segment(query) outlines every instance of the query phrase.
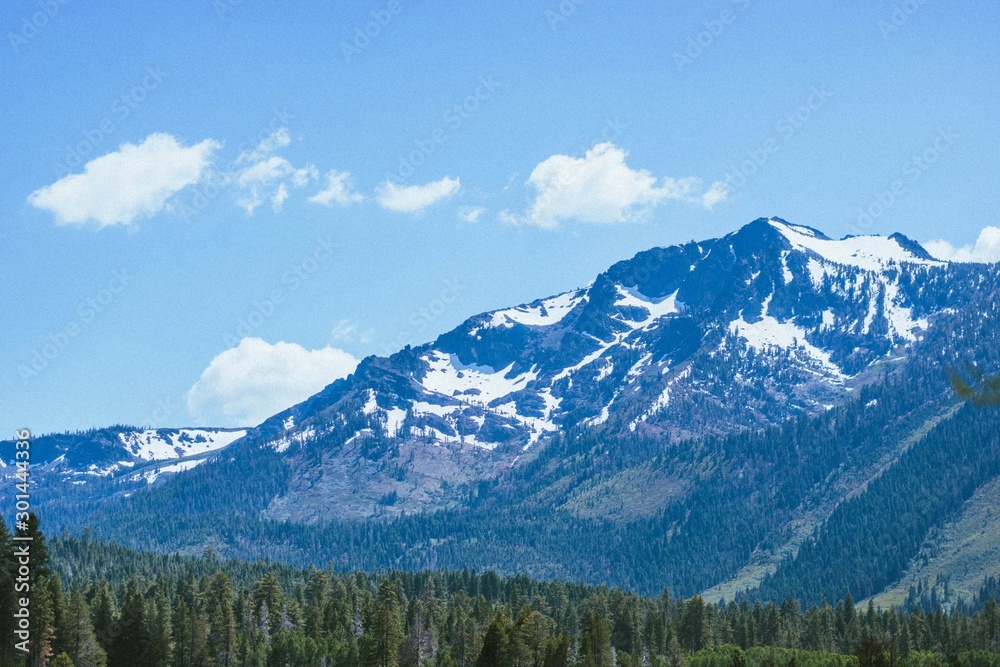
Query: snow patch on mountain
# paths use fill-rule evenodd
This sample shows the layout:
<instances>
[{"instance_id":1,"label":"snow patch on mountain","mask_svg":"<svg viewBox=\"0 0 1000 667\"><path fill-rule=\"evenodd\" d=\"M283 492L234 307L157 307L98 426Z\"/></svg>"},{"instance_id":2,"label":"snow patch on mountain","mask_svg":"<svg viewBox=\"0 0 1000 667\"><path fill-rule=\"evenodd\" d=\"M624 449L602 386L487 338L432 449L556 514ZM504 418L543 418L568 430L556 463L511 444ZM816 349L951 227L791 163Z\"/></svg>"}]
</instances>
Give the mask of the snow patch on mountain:
<instances>
[{"instance_id":1,"label":"snow patch on mountain","mask_svg":"<svg viewBox=\"0 0 1000 667\"><path fill-rule=\"evenodd\" d=\"M586 298L585 291L577 290L550 297L530 304L492 312L491 319L484 325L489 328L509 328L517 324L528 326L548 326L558 323Z\"/></svg>"},{"instance_id":2,"label":"snow patch on mountain","mask_svg":"<svg viewBox=\"0 0 1000 667\"><path fill-rule=\"evenodd\" d=\"M148 429L140 431L129 431L120 433L119 438L127 452L137 459L148 461L164 460L204 454L226 447L246 434L246 430L223 431L199 429L158 430Z\"/></svg>"},{"instance_id":3,"label":"snow patch on mountain","mask_svg":"<svg viewBox=\"0 0 1000 667\"><path fill-rule=\"evenodd\" d=\"M301 443L312 438L316 435L315 429L311 427L305 430L293 433L268 443L276 452L281 453L286 452L294 443Z\"/></svg>"},{"instance_id":4,"label":"snow patch on mountain","mask_svg":"<svg viewBox=\"0 0 1000 667\"><path fill-rule=\"evenodd\" d=\"M772 217L768 222L780 231L794 249L814 254L830 262L849 266L853 266L869 271L882 271L892 263L907 263L931 266L945 266L944 262L922 258L901 246L896 240L877 236L849 236L840 240L830 239L807 227L788 223Z\"/></svg>"},{"instance_id":5,"label":"snow patch on mountain","mask_svg":"<svg viewBox=\"0 0 1000 667\"><path fill-rule=\"evenodd\" d=\"M498 399L524 388L530 382L537 378L538 374L534 369L512 376L513 363L498 371L488 366L469 365L463 364L456 355L435 351L422 358L428 363L429 368L420 383L426 390L452 397L456 397L467 403L485 406Z\"/></svg>"},{"instance_id":6,"label":"snow patch on mountain","mask_svg":"<svg viewBox=\"0 0 1000 667\"><path fill-rule=\"evenodd\" d=\"M678 309L676 304L677 290L668 296L657 299L646 297L634 287L627 287L616 284L617 297L614 304L618 308L625 307L631 309L626 312L635 312L634 309L647 312L646 316L639 319L632 319L628 317L622 317L616 318L634 327L647 325L665 316L677 313Z\"/></svg>"},{"instance_id":7,"label":"snow patch on mountain","mask_svg":"<svg viewBox=\"0 0 1000 667\"><path fill-rule=\"evenodd\" d=\"M747 322L742 316L730 325L731 332L739 336L753 349L767 353L780 349L784 351L801 352L825 371L840 378L845 377L840 368L830 360L830 354L808 342L805 331L790 321L782 322L766 314L754 323Z\"/></svg>"},{"instance_id":8,"label":"snow patch on mountain","mask_svg":"<svg viewBox=\"0 0 1000 667\"><path fill-rule=\"evenodd\" d=\"M659 394L646 411L629 423L629 430L634 432L640 423L645 422L655 415L660 411L669 407L672 388L678 383L691 377L691 368L688 366L674 377L668 381ZM663 373L667 373L670 369L664 368Z\"/></svg>"},{"instance_id":9,"label":"snow patch on mountain","mask_svg":"<svg viewBox=\"0 0 1000 667\"><path fill-rule=\"evenodd\" d=\"M762 315L755 322L748 322L742 315L730 324L730 332L742 338L748 346L760 352L771 353L777 350L792 352L798 355L804 354L806 358L825 372L839 379L846 377L838 366L831 361L831 354L808 342L806 331L791 321L780 321L768 313L771 300L774 295L769 295L763 302Z\"/></svg>"},{"instance_id":10,"label":"snow patch on mountain","mask_svg":"<svg viewBox=\"0 0 1000 667\"><path fill-rule=\"evenodd\" d=\"M394 437L400 434L401 428L408 412L402 408L394 407L386 411L386 432L389 437Z\"/></svg>"},{"instance_id":11,"label":"snow patch on mountain","mask_svg":"<svg viewBox=\"0 0 1000 667\"><path fill-rule=\"evenodd\" d=\"M411 409L414 414L431 414L439 416L446 416L452 414L462 406L458 405L440 405L422 401L417 401L412 404Z\"/></svg>"},{"instance_id":12,"label":"snow patch on mountain","mask_svg":"<svg viewBox=\"0 0 1000 667\"><path fill-rule=\"evenodd\" d=\"M187 460L145 471L141 473L141 477L149 484L153 483L164 474L173 474L192 469L205 461L207 459L199 459L195 460ZM133 476L133 480L139 480L140 474Z\"/></svg>"}]
</instances>

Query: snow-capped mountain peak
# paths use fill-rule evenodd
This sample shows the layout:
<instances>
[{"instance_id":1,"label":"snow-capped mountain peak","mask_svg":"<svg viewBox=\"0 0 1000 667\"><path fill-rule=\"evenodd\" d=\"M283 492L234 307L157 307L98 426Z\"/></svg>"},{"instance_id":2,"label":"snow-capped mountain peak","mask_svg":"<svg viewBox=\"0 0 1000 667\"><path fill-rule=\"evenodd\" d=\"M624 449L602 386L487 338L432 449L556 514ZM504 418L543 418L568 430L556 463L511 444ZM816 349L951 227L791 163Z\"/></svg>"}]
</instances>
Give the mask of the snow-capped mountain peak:
<instances>
[{"instance_id":1,"label":"snow-capped mountain peak","mask_svg":"<svg viewBox=\"0 0 1000 667\"><path fill-rule=\"evenodd\" d=\"M853 236L835 240L815 229L776 218L761 218L722 238L647 250L602 272L588 287L477 315L431 343L362 362L355 374L263 424L256 435L279 451L293 456L301 447L350 447L374 456L408 442L473 451L488 450L507 463L548 436L570 427L617 428L675 437L770 423L802 411L820 410L843 399L871 365L907 350L929 326L940 305L920 290L926 272L947 268L906 237Z\"/></svg>"},{"instance_id":2,"label":"snow-capped mountain peak","mask_svg":"<svg viewBox=\"0 0 1000 667\"><path fill-rule=\"evenodd\" d=\"M934 259L917 243L898 233L885 237L875 235L847 236L840 240L834 240L816 230L806 226L792 224L778 218L770 218L766 221L780 232L793 249L833 263L856 267L868 271L883 271L893 264L915 264L927 266L944 266L944 262Z\"/></svg>"}]
</instances>

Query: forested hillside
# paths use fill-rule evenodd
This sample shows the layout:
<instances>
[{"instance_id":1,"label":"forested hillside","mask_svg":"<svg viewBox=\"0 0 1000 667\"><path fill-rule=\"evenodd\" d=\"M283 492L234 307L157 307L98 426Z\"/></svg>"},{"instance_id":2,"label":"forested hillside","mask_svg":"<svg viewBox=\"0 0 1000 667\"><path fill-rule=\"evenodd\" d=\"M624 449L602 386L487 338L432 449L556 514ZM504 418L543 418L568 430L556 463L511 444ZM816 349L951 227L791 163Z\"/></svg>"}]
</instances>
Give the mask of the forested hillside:
<instances>
[{"instance_id":1,"label":"forested hillside","mask_svg":"<svg viewBox=\"0 0 1000 667\"><path fill-rule=\"evenodd\" d=\"M87 667L330 667L572 667L840 667L939 666L996 667L1000 662L1000 610L991 598L970 614L856 608L850 596L832 606L824 602L804 609L795 601L709 605L698 596L684 599L665 590L651 598L620 589L465 571L340 573L325 569L299 569L262 562L225 561L210 553L197 557L155 555L95 541L90 537L47 540L34 523L29 531L38 550L32 582L32 635L30 664ZM11 622L11 581L4 568L0 574L0 617ZM0 665L25 665L25 658L5 642L0 650ZM10 563L11 535L0 528L0 547Z\"/></svg>"}]
</instances>

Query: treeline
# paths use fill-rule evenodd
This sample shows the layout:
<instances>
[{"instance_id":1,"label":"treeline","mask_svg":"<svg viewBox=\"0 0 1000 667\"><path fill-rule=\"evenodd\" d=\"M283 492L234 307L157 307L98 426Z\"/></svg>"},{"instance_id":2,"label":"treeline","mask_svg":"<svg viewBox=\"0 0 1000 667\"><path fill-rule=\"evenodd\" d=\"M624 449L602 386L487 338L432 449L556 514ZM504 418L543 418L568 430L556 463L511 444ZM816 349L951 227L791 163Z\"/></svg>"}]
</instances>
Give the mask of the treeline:
<instances>
[{"instance_id":1,"label":"treeline","mask_svg":"<svg viewBox=\"0 0 1000 667\"><path fill-rule=\"evenodd\" d=\"M825 603L803 610L797 602L712 605L697 597L676 599L667 592L647 598L620 589L463 571L352 573L220 560L210 553L198 559L147 554L87 539L57 538L47 544L34 519L24 533L32 535L31 641L28 655L15 651L12 639L0 644L0 666L107 667L891 667L1000 667L1000 607L991 599L975 614L857 609L850 596L833 606ZM4 579L0 596L0 623L13 623L13 581ZM0 547L12 563L13 547L10 533L0 528Z\"/></svg>"}]
</instances>

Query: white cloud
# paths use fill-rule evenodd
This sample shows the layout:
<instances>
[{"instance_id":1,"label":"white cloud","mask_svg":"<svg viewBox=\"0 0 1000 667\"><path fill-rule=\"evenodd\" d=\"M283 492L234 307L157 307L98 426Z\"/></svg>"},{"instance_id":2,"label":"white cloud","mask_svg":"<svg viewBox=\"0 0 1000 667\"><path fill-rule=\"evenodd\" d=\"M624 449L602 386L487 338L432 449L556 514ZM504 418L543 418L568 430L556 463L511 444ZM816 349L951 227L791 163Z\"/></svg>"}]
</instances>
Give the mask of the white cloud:
<instances>
[{"instance_id":1,"label":"white cloud","mask_svg":"<svg viewBox=\"0 0 1000 667\"><path fill-rule=\"evenodd\" d=\"M256 147L252 150L241 153L237 159L237 163L242 164L258 162L266 158L275 152L280 148L286 147L290 144L291 140L290 134L287 128L280 128L260 141Z\"/></svg>"},{"instance_id":2,"label":"white cloud","mask_svg":"<svg viewBox=\"0 0 1000 667\"><path fill-rule=\"evenodd\" d=\"M264 139L252 150L242 153L236 160L237 169L230 177L244 194L236 200L236 204L252 215L265 196L269 198L275 211L280 211L284 202L288 199L291 189L304 187L319 176L317 169L311 164L298 168L285 158L272 154L277 150L290 145L290 136L287 128L280 128Z\"/></svg>"},{"instance_id":3,"label":"white cloud","mask_svg":"<svg viewBox=\"0 0 1000 667\"><path fill-rule=\"evenodd\" d=\"M465 222L472 223L477 222L481 215L486 212L486 208L480 207L464 206L459 209L458 214L459 219Z\"/></svg>"},{"instance_id":4,"label":"white cloud","mask_svg":"<svg viewBox=\"0 0 1000 667\"><path fill-rule=\"evenodd\" d=\"M565 155L553 155L537 165L530 175L527 184L535 189L535 197L524 216L508 213L502 217L510 222L553 228L562 220L574 219L582 222L605 224L624 222L639 217L661 201L680 200L702 205L709 209L727 197L724 183L714 183L703 193L701 179L690 177L678 179L667 177L658 180L648 170L633 170L625 162L627 153L610 142L596 144L581 159Z\"/></svg>"},{"instance_id":5,"label":"white cloud","mask_svg":"<svg viewBox=\"0 0 1000 667\"><path fill-rule=\"evenodd\" d=\"M71 174L30 194L28 201L34 207L52 212L60 225L82 225L94 220L100 228L116 225L129 225L139 217L152 215L162 210L170 197L187 186L197 183L207 171L219 143L209 138L186 148L171 134L153 133L138 145L125 143L116 151L94 159L86 164L82 173Z\"/></svg>"},{"instance_id":6,"label":"white cloud","mask_svg":"<svg viewBox=\"0 0 1000 667\"><path fill-rule=\"evenodd\" d=\"M459 190L460 182L458 178L445 177L440 180L421 185L402 186L390 181L383 182L376 190L376 199L383 208L394 211L408 213L419 213L435 203L454 195Z\"/></svg>"},{"instance_id":7,"label":"white cloud","mask_svg":"<svg viewBox=\"0 0 1000 667\"><path fill-rule=\"evenodd\" d=\"M328 185L321 191L309 198L309 201L328 206L334 203L344 206L362 201L363 197L354 191L350 179L350 173L345 171L330 170L325 176Z\"/></svg>"},{"instance_id":8,"label":"white cloud","mask_svg":"<svg viewBox=\"0 0 1000 667\"><path fill-rule=\"evenodd\" d=\"M968 245L956 248L946 240L933 240L923 244L926 250L936 258L949 261L960 262L991 263L1000 262L1000 227L988 226L982 229L974 246Z\"/></svg>"},{"instance_id":9,"label":"white cloud","mask_svg":"<svg viewBox=\"0 0 1000 667\"><path fill-rule=\"evenodd\" d=\"M280 212L284 203L287 199L289 195L288 190L285 183L280 183L278 189L272 198L272 207L275 212Z\"/></svg>"},{"instance_id":10,"label":"white cloud","mask_svg":"<svg viewBox=\"0 0 1000 667\"><path fill-rule=\"evenodd\" d=\"M238 346L224 351L216 356L187 393L187 409L200 423L230 426L250 426L259 424L267 418L306 399L337 379L345 377L355 370L359 361L347 352L329 346L315 350L308 350L295 343L278 342L274 346L259 338L248 337L241 340Z\"/></svg>"},{"instance_id":11,"label":"white cloud","mask_svg":"<svg viewBox=\"0 0 1000 667\"><path fill-rule=\"evenodd\" d=\"M703 194L701 203L707 209L711 211L715 205L724 201L728 198L728 188L726 183L722 181L715 181L710 186Z\"/></svg>"},{"instance_id":12,"label":"white cloud","mask_svg":"<svg viewBox=\"0 0 1000 667\"><path fill-rule=\"evenodd\" d=\"M242 187L257 184L264 184L284 178L296 171L289 161L281 157L271 156L253 163L236 173L236 183Z\"/></svg>"},{"instance_id":13,"label":"white cloud","mask_svg":"<svg viewBox=\"0 0 1000 667\"><path fill-rule=\"evenodd\" d=\"M374 329L359 330L357 326L350 320L346 318L341 318L334 326L331 331L331 339L337 342L359 342L364 345L370 344L374 336Z\"/></svg>"}]
</instances>

